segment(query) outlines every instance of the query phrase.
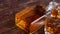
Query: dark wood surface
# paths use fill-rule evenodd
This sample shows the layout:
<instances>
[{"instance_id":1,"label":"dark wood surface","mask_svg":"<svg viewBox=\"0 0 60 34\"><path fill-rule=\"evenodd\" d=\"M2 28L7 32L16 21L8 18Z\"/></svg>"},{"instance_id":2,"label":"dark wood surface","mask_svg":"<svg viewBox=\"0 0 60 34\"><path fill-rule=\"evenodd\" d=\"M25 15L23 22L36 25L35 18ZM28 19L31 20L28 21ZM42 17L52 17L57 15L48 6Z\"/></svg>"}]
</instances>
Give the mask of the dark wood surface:
<instances>
[{"instance_id":1,"label":"dark wood surface","mask_svg":"<svg viewBox=\"0 0 60 34\"><path fill-rule=\"evenodd\" d=\"M21 10L28 6L30 6L34 5L39 4L45 7L46 5L47 7L48 3L52 0L0 0L0 34L29 34L23 30L19 28L15 25L15 14ZM38 33L39 31L35 33L36 34L40 34L42 33Z\"/></svg>"}]
</instances>

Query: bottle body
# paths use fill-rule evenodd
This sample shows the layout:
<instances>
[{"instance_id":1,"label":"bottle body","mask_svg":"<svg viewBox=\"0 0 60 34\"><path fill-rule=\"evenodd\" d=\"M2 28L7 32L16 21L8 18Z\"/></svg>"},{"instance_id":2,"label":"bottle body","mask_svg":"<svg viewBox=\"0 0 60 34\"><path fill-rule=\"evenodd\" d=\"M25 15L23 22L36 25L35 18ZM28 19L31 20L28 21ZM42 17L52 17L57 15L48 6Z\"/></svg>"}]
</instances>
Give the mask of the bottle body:
<instances>
[{"instance_id":1,"label":"bottle body","mask_svg":"<svg viewBox=\"0 0 60 34\"><path fill-rule=\"evenodd\" d=\"M46 24L45 22L46 30L46 31L50 33L51 34L60 34L60 16L59 18L60 14L60 5L58 6L59 5L55 6L51 11L51 15L50 13L46 19Z\"/></svg>"},{"instance_id":2,"label":"bottle body","mask_svg":"<svg viewBox=\"0 0 60 34\"><path fill-rule=\"evenodd\" d=\"M60 19L56 19L48 18L46 20L46 28L47 32L49 32L51 34L59 34L60 32Z\"/></svg>"}]
</instances>

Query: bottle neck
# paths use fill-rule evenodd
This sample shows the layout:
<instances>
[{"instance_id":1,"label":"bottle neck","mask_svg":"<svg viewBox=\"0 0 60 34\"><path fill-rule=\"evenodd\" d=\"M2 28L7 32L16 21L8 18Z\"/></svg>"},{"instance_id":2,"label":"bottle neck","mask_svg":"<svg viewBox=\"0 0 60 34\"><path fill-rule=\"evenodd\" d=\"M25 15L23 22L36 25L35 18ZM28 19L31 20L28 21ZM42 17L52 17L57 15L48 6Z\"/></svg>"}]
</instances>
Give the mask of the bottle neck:
<instances>
[{"instance_id":1,"label":"bottle neck","mask_svg":"<svg viewBox=\"0 0 60 34\"><path fill-rule=\"evenodd\" d=\"M58 5L58 3L54 0L50 2L49 3L49 4L46 11L52 10L53 7Z\"/></svg>"}]
</instances>

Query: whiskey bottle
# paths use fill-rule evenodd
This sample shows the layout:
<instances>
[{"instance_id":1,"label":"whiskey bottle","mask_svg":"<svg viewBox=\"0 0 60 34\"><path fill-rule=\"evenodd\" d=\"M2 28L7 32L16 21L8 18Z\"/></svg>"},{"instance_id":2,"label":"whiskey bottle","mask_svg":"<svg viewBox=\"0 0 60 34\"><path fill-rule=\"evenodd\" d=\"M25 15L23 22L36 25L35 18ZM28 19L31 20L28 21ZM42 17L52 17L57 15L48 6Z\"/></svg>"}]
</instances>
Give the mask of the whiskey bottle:
<instances>
[{"instance_id":1,"label":"whiskey bottle","mask_svg":"<svg viewBox=\"0 0 60 34\"><path fill-rule=\"evenodd\" d=\"M58 4L57 6L53 7L52 11L51 9L51 14L50 14L47 16L45 25L46 27L46 31L50 33L51 34L60 34L60 5Z\"/></svg>"}]
</instances>

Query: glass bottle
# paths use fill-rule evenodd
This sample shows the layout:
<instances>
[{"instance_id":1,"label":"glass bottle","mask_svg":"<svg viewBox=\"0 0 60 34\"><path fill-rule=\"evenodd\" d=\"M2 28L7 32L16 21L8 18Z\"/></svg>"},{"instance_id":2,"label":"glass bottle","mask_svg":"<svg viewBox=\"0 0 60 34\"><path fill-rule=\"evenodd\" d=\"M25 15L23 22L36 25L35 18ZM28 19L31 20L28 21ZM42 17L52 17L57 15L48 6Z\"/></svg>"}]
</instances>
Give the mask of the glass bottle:
<instances>
[{"instance_id":1,"label":"glass bottle","mask_svg":"<svg viewBox=\"0 0 60 34\"><path fill-rule=\"evenodd\" d=\"M51 14L48 15L46 19L45 28L46 26L46 31L50 34L60 34L60 4L59 4L55 6L54 6L51 11Z\"/></svg>"}]
</instances>

